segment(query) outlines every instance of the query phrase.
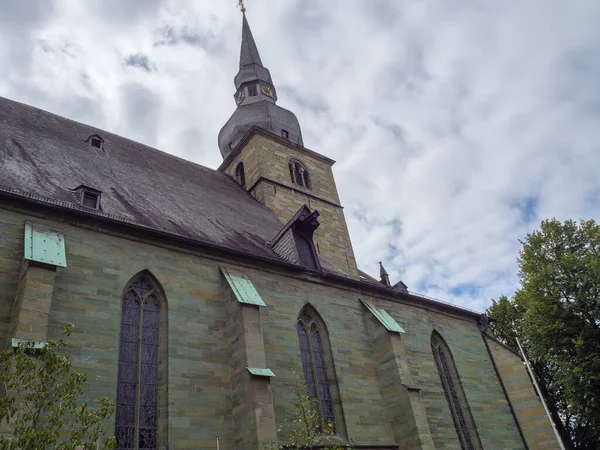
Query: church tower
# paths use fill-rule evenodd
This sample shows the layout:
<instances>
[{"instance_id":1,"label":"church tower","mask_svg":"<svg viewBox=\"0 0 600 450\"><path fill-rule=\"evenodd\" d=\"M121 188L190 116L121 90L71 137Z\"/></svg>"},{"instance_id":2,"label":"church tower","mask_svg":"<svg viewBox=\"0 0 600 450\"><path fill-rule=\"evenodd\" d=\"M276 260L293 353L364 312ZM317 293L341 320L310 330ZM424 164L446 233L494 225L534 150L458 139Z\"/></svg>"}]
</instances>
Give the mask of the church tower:
<instances>
[{"instance_id":1,"label":"church tower","mask_svg":"<svg viewBox=\"0 0 600 450\"><path fill-rule=\"evenodd\" d=\"M323 258L351 277L358 278L358 271L345 219L331 168L335 161L304 147L300 125L294 113L277 105L277 92L268 69L263 65L244 10L243 15L239 73L233 78L236 90L234 97L237 108L219 133L218 142L224 160L218 170L231 175L252 195L275 213L286 224L304 204L312 211L317 210L320 215L320 225L313 237L317 253Z\"/></svg>"}]
</instances>

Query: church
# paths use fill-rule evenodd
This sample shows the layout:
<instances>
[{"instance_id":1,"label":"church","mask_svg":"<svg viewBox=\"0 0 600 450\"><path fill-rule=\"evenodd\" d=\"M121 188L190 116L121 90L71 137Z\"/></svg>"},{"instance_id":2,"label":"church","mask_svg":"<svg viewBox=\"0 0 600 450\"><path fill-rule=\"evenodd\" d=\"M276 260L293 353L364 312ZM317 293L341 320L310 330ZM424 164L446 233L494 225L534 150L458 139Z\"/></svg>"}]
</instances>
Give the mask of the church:
<instances>
[{"instance_id":1,"label":"church","mask_svg":"<svg viewBox=\"0 0 600 450\"><path fill-rule=\"evenodd\" d=\"M332 170L334 160L304 145L300 123L294 113L279 106L276 85L262 61L244 11L239 71L234 79L236 108L217 136L223 162L215 171L97 128L1 97L0 102L0 337L7 348L25 339L41 342L57 337L64 323L76 324L69 345L76 369L88 373L90 402L106 395L115 401L116 411L108 426L118 440L117 449L263 449L277 443L285 418L290 416L295 367L306 383L307 395L316 400L320 416L333 426L335 444L360 449L557 449L561 448L520 356L489 335L487 316L411 292L402 281L394 282L381 265L379 280L358 269Z\"/></svg>"}]
</instances>

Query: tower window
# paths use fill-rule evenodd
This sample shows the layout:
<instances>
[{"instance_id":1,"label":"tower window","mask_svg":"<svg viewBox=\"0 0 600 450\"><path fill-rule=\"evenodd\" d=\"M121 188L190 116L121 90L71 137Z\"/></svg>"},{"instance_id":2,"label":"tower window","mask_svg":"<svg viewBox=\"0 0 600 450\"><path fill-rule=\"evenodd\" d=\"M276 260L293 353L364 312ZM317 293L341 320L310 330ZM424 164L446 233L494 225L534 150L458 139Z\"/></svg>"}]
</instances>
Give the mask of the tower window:
<instances>
[{"instance_id":1,"label":"tower window","mask_svg":"<svg viewBox=\"0 0 600 450\"><path fill-rule=\"evenodd\" d=\"M310 189L311 187L311 183L309 173L304 165L298 161L294 160L295 161L291 161L289 166L291 178L292 183Z\"/></svg>"},{"instance_id":2,"label":"tower window","mask_svg":"<svg viewBox=\"0 0 600 450\"><path fill-rule=\"evenodd\" d=\"M282 129L281 134L283 138L288 139L289 139L289 134L287 130Z\"/></svg>"},{"instance_id":3,"label":"tower window","mask_svg":"<svg viewBox=\"0 0 600 450\"><path fill-rule=\"evenodd\" d=\"M309 172L306 170L305 169L302 175L303 179L303 183L304 187L309 188L310 188Z\"/></svg>"},{"instance_id":4,"label":"tower window","mask_svg":"<svg viewBox=\"0 0 600 450\"><path fill-rule=\"evenodd\" d=\"M249 96L257 96L258 94L257 86L255 85L250 85L249 84L248 89Z\"/></svg>"},{"instance_id":5,"label":"tower window","mask_svg":"<svg viewBox=\"0 0 600 450\"><path fill-rule=\"evenodd\" d=\"M245 187L245 175L244 166L242 162L241 162L236 166L235 173L235 178L238 183L243 187Z\"/></svg>"}]
</instances>

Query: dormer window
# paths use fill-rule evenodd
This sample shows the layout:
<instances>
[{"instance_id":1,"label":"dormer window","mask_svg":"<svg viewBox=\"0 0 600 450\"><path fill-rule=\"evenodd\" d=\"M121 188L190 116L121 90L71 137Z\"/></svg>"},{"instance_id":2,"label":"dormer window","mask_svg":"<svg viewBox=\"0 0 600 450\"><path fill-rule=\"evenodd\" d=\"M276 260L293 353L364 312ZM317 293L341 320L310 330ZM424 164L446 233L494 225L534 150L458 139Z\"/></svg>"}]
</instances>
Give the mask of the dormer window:
<instances>
[{"instance_id":1,"label":"dormer window","mask_svg":"<svg viewBox=\"0 0 600 450\"><path fill-rule=\"evenodd\" d=\"M300 265L311 270L321 270L320 262L313 239L314 232L320 225L318 220L319 212L315 211L311 212L306 205L303 205L283 228L279 232L275 237L271 243L271 248L281 257L291 263Z\"/></svg>"},{"instance_id":2,"label":"dormer window","mask_svg":"<svg viewBox=\"0 0 600 450\"><path fill-rule=\"evenodd\" d=\"M95 149L103 149L103 145L104 141L99 135L95 134L90 136L85 140L89 143L89 146Z\"/></svg>"},{"instance_id":3,"label":"dormer window","mask_svg":"<svg viewBox=\"0 0 600 450\"><path fill-rule=\"evenodd\" d=\"M86 192L84 192L83 195L82 201L82 205L90 208L99 209L98 207L99 203L99 195L94 193Z\"/></svg>"},{"instance_id":4,"label":"dormer window","mask_svg":"<svg viewBox=\"0 0 600 450\"><path fill-rule=\"evenodd\" d=\"M101 210L101 191L82 185L75 189L77 196L77 202L81 205L91 209Z\"/></svg>"},{"instance_id":5,"label":"dormer window","mask_svg":"<svg viewBox=\"0 0 600 450\"><path fill-rule=\"evenodd\" d=\"M282 129L281 134L283 138L288 139L289 139L289 132L286 130Z\"/></svg>"},{"instance_id":6,"label":"dormer window","mask_svg":"<svg viewBox=\"0 0 600 450\"><path fill-rule=\"evenodd\" d=\"M305 188L310 189L311 185L309 173L305 166L300 162L296 160L292 160L289 165L290 174L292 183Z\"/></svg>"},{"instance_id":7,"label":"dormer window","mask_svg":"<svg viewBox=\"0 0 600 450\"><path fill-rule=\"evenodd\" d=\"M256 85L249 85L248 88L248 92L249 96L257 96L258 94L258 90Z\"/></svg>"}]
</instances>

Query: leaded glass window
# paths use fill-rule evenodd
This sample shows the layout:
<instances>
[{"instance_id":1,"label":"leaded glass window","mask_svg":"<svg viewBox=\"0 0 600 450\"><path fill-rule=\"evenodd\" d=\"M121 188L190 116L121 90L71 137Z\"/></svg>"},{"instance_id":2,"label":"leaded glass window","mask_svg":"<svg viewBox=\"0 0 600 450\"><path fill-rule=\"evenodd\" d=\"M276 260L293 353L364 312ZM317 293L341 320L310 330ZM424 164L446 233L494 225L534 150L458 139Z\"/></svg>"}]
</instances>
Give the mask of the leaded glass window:
<instances>
[{"instance_id":1,"label":"leaded glass window","mask_svg":"<svg viewBox=\"0 0 600 450\"><path fill-rule=\"evenodd\" d=\"M318 400L321 417L327 424L331 423L335 429L336 423L335 419L334 404L331 393L331 388L330 383L332 379L329 377L324 350L324 342L323 337L324 327L318 323L316 313L308 308L304 308L298 317L297 329L300 345L301 356L304 376L306 381L307 391L307 395Z\"/></svg>"},{"instance_id":2,"label":"leaded glass window","mask_svg":"<svg viewBox=\"0 0 600 450\"><path fill-rule=\"evenodd\" d=\"M434 332L432 336L431 343L432 350L437 369L446 399L448 403L452 417L454 426L457 433L462 450L473 450L482 448L479 439L473 418L456 368L449 348L438 333Z\"/></svg>"},{"instance_id":3,"label":"leaded glass window","mask_svg":"<svg viewBox=\"0 0 600 450\"><path fill-rule=\"evenodd\" d=\"M115 432L118 450L158 449L158 365L160 309L159 294L150 284L139 279L130 283L122 301L122 308L116 410L116 423Z\"/></svg>"}]
</instances>

